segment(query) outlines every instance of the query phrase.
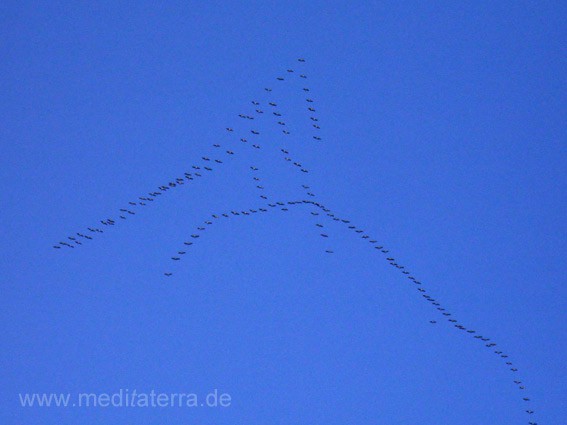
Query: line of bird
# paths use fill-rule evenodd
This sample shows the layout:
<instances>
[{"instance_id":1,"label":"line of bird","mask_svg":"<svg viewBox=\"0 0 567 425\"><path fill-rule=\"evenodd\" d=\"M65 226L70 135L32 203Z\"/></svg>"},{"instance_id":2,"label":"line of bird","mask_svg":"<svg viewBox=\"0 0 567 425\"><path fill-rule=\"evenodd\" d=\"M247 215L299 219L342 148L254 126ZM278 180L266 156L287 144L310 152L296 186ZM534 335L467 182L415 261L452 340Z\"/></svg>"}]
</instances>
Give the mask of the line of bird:
<instances>
[{"instance_id":1,"label":"line of bird","mask_svg":"<svg viewBox=\"0 0 567 425\"><path fill-rule=\"evenodd\" d=\"M192 164L190 170L164 184L160 185L152 191L128 202L128 206L118 209L118 218L108 217L99 221L101 225L109 228L137 214L136 207L145 207L170 190L198 180L225 162L218 157L213 159L213 155L201 156L201 163ZM53 245L54 250L64 247L71 249L81 245L88 240L93 240L96 235L104 233L104 227L99 225L88 227L84 230L73 234ZM238 148L232 147L224 151L226 161L238 152ZM256 107L255 111L257 115L264 114L260 103L254 99L251 103ZM282 114L275 109L272 112L273 116L279 118L278 125L286 126L285 122L281 120ZM257 175L253 178L256 183L256 188L262 191L265 187L260 182L261 178ZM238 117L250 120L255 120L253 116L240 113ZM310 117L314 128L319 129L317 117ZM265 104L273 109L279 106L273 100ZM252 127L249 131L253 136L259 136L260 132ZM260 149L261 145L257 142L251 144L252 148ZM222 146L219 142L212 145L217 151ZM260 171L257 166L251 164L250 169L254 171ZM247 139L244 135L239 140L247 145ZM272 88L265 87L265 93L272 93ZM306 74L298 73L299 78L306 79ZM313 103L313 99L306 97L306 103ZM231 127L226 127L227 131L231 133L235 130ZM317 135L313 135L314 140L323 140ZM276 81L287 81L282 77L277 77ZM283 134L290 135L289 130L283 129ZM310 92L309 88L303 87L303 92ZM261 194L261 199L268 199L267 195ZM314 108L309 106L308 111L315 112ZM307 169L301 168L302 173L308 173ZM294 69L288 69L287 73L294 73ZM299 62L305 62L305 59L298 59ZM298 162L294 161L294 165L300 165Z\"/></svg>"},{"instance_id":2,"label":"line of bird","mask_svg":"<svg viewBox=\"0 0 567 425\"><path fill-rule=\"evenodd\" d=\"M283 127L282 133L286 136L291 134L289 128L284 120L282 110L278 103L273 97L273 88L266 87L264 91L271 97L263 103L267 106L266 110L261 109L262 105L257 99L251 102L255 108L253 115L242 113L238 114L239 117L246 120L260 119L261 117L270 116L274 117L274 123ZM291 165L304 176L309 173L309 169L300 162L293 159L287 147L283 146L279 149L285 161ZM249 170L252 170L255 187L261 191L260 198L264 200L270 199L265 193L266 185L259 183L261 180L258 166L251 165ZM313 116L316 111L314 107L314 100L309 97L304 100L309 105L305 108L309 113L309 121L312 127L316 130L320 130L319 119L315 116ZM308 182L302 182L301 188L307 196L315 197L315 194L311 192ZM287 73L298 75L302 79L307 79L306 74L297 73L292 69L287 69ZM260 138L260 132L249 127L245 132L249 132ZM256 149L260 149L263 145L259 142L257 142L251 146ZM320 141L323 139L317 134L311 134L314 140ZM302 94L310 92L310 88L302 86ZM291 80L283 77L277 77L276 80L281 82ZM247 143L248 141L245 137L239 137L239 141ZM231 127L225 129L231 133L235 130ZM312 211L311 215L318 215L317 212ZM333 251L329 249L325 252L332 253ZM327 238L327 235L321 235ZM272 114L268 113L272 110Z\"/></svg>"},{"instance_id":3,"label":"line of bird","mask_svg":"<svg viewBox=\"0 0 567 425\"><path fill-rule=\"evenodd\" d=\"M289 207L296 206L309 206L314 207L322 212L320 216L340 223L345 226L361 240L369 243L376 253L382 255L389 265L400 271L402 275L412 283L419 295L435 309L440 318L433 318L428 322L434 325L444 320L454 328L469 335L500 359L512 374L512 380L514 384L521 392L521 398L526 404L525 413L531 416L535 413L530 403L531 399L527 394L526 385L517 377L519 370L510 359L509 354L498 348L498 344L490 338L463 324L436 298L431 296L424 283L411 273L409 269L393 257L388 249L376 239L367 234L363 229L359 228L349 220L338 216L329 208L319 202L308 199L272 202L244 210L233 210L212 214L210 218L206 219L202 226L198 226L196 231L190 235L190 239L183 241L184 247L177 251L170 259L175 262L180 261L190 247L194 246L205 230L216 221L230 218L252 216L273 211L289 211ZM167 271L163 274L168 277L173 275L172 271ZM325 228L320 219L316 226ZM535 421L529 420L528 425L538 425ZM326 231L320 235L326 238L330 232ZM327 253L332 253L332 250L326 250Z\"/></svg>"},{"instance_id":4,"label":"line of bird","mask_svg":"<svg viewBox=\"0 0 567 425\"><path fill-rule=\"evenodd\" d=\"M361 239L365 241L392 266L411 282L421 297L435 309L439 317L428 321L434 326L442 319L456 329L469 335L500 358L513 375L513 382L521 392L521 398L526 404L525 412L530 416L529 425L538 425L531 418L534 414L530 397L526 395L526 388L522 381L517 378L518 369L510 359L508 354L499 348L497 344L489 338L464 325L435 298L430 295L424 284L413 275L406 266L402 264L391 255L389 250L349 220L338 216L318 200L310 185L305 181L300 185L306 199L272 202L266 192L266 185L262 180L259 167L253 164L249 168L252 182L258 191L264 204L245 210L231 210L218 214L213 214L200 225L196 229L171 258L171 261L178 262L187 251L216 220L234 217L252 216L274 210L287 211L293 206L302 206L307 208L309 213L314 219L319 236L328 241L330 233L322 222L321 217L341 223ZM119 220L126 220L128 216L136 214L135 207L143 207L154 201L160 196L170 190L203 177L207 172L211 172L225 162L217 156L201 156L201 163L191 165L191 172L185 172L183 177L178 177L135 201L129 201L128 207L120 209ZM262 103L257 100L251 100L255 112L238 114L239 118L251 123L262 117L273 116L275 125L282 129L280 134L291 135L288 124L284 119L284 115L274 98ZM88 227L85 233L78 232L53 247L57 249L62 247L73 248L86 240L92 240L95 233L105 232L99 227ZM256 151L262 151L263 147L261 133L258 126L251 126L246 131L250 133L253 142L249 143L246 135L237 136L242 145L247 145ZM321 129L318 117L313 115L316 111L312 97L306 97L305 101L311 127L316 132L309 139L319 142L323 140L317 132ZM288 148L280 145L279 149L283 160L290 164L305 177L309 175L309 169L300 162L293 159ZM214 143L215 152L225 149L224 159L230 158L241 150L236 147L225 148L219 143ZM108 218L100 221L103 226L115 226L118 220ZM287 68L288 75L296 75L302 80L307 79L307 75ZM234 127L226 127L226 132L235 136ZM275 78L278 83L291 80L280 76ZM272 95L273 89L267 86L264 90L267 95ZM325 253L334 254L334 249L326 248ZM170 271L166 271L164 275L169 278L174 274ZM304 93L311 91L308 87L301 87ZM301 133L291 137L305 137ZM303 63L306 59L300 58L298 62Z\"/></svg>"}]
</instances>

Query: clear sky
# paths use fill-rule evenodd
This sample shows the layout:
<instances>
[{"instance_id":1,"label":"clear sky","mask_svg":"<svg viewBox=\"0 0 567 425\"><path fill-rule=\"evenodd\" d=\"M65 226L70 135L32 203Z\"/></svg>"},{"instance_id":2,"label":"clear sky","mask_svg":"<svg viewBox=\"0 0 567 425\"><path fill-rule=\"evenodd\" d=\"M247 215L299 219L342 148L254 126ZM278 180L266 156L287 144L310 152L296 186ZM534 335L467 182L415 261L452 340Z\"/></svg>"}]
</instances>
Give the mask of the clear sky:
<instances>
[{"instance_id":1,"label":"clear sky","mask_svg":"<svg viewBox=\"0 0 567 425\"><path fill-rule=\"evenodd\" d=\"M567 418L566 185L565 4L545 1L453 2L223 1L193 2L20 2L0 4L0 220L3 226L0 259L2 346L0 357L0 424L172 424L176 425L399 424L563 424ZM121 389L141 393L194 393L201 397L216 389L231 396L230 407L21 407L19 393L118 393ZM155 196L178 177L185 182ZM476 334L454 328L453 317ZM275 204L307 199L320 204ZM427 293L421 293L408 275L421 282ZM249 215L229 213L252 209Z\"/></svg>"}]
</instances>

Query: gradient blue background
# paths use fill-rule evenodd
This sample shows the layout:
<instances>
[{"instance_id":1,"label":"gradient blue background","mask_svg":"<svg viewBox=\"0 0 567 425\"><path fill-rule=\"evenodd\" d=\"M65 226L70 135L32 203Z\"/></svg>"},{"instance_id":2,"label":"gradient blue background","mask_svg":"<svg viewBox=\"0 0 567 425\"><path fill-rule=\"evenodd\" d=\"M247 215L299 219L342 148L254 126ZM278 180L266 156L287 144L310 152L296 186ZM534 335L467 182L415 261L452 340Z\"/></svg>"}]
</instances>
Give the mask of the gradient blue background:
<instances>
[{"instance_id":1,"label":"gradient blue background","mask_svg":"<svg viewBox=\"0 0 567 425\"><path fill-rule=\"evenodd\" d=\"M111 215L128 201L183 173L215 142L262 87L304 55L326 142L310 152L311 182L321 201L380 239L465 323L494 339L512 355L533 398L540 424L562 424L567 419L566 326L566 202L565 3L542 1L461 2L209 1L205 2L95 2L3 2L0 6L0 156L2 326L0 423L5 424L471 424L518 424L528 422L510 375L494 355L444 324L429 325L433 312L400 275L350 233L333 232L334 255L327 255L307 215L298 210L227 222L214 229L184 261L174 279L163 279L171 252L211 212L255 203L256 193L222 171L212 183L176 190L142 213L82 249L55 251L50 245ZM114 392L121 388L205 394L214 387L233 396L229 409L26 409L19 407L19 392Z\"/></svg>"}]
</instances>

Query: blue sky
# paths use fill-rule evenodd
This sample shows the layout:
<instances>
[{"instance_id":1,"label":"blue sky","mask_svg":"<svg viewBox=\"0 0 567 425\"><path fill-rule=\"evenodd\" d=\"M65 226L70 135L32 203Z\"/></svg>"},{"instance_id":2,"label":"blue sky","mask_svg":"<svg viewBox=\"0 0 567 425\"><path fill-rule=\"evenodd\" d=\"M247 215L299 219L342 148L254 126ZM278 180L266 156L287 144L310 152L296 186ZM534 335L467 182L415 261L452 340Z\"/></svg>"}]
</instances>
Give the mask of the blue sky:
<instances>
[{"instance_id":1,"label":"blue sky","mask_svg":"<svg viewBox=\"0 0 567 425\"><path fill-rule=\"evenodd\" d=\"M0 167L2 239L0 266L3 335L0 422L8 424L267 424L527 424L527 403L539 424L561 424L567 415L565 251L566 239L565 7L553 2L217 2L99 2L95 4L6 2L0 6L0 114ZM115 393L121 389L205 395L213 389L232 395L230 408L23 408L17 399L20 393ZM469 329L492 339L515 365L531 401L525 402L505 361L470 334L458 330L429 303L401 271L384 260L389 255L419 279L435 299ZM364 232L359 235L312 204L269 207L265 203L305 200L309 189L316 196L308 197ZM87 226L104 230L74 249L51 247L78 232L90 235ZM194 177L158 196L147 195L186 173ZM253 208L257 213L213 219L210 215ZM140 196L156 198L125 212ZM361 236L367 235L390 252L384 254ZM274 122L273 112L281 112L285 127ZM99 223L109 217L118 222L113 227Z\"/></svg>"}]
</instances>

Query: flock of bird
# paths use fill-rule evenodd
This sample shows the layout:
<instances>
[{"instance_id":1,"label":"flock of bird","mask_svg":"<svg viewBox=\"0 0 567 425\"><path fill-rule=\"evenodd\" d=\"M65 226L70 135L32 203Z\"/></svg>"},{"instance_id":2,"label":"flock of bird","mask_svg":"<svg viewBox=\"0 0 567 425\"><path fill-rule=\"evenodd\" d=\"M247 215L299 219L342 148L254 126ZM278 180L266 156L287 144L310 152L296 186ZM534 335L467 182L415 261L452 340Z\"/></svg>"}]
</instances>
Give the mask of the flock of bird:
<instances>
[{"instance_id":1,"label":"flock of bird","mask_svg":"<svg viewBox=\"0 0 567 425\"><path fill-rule=\"evenodd\" d=\"M278 149L282 160L304 179L299 188L301 196L293 200L274 199L268 195L267 184L263 181L261 169L256 164L251 163L248 170L252 187L258 191L259 204L246 210L232 210L211 214L183 241L183 245L170 258L172 262L179 262L210 226L216 221L230 218L259 215L274 211L287 211L291 208L299 207L307 210L314 219L314 225L320 237L328 241L331 233L328 229L326 221L333 221L342 224L377 254L381 256L407 280L424 300L432 306L438 317L430 319L429 324L436 325L443 321L458 331L470 335L471 339L498 357L509 371L522 400L529 425L538 425L533 419L535 413L523 382L518 378L519 370L510 358L509 354L501 349L496 342L473 328L466 326L435 297L431 296L425 284L412 273L409 268L396 259L384 245L347 219L339 216L318 200L306 179L310 172L309 168L293 157L288 146L275 146L271 143L263 144L267 137L259 131L258 120L271 118L275 126L286 139L295 137L286 120L286 114L278 105L277 99L272 98L274 88L266 87L264 91L269 100L261 102L256 99L251 101L251 111L238 114L238 118L250 124L242 134L237 134L233 126L226 127L225 131L231 136L227 146L220 143L213 143L214 155L201 156L201 161L191 165L191 169L139 197L118 210L117 214L118 218L106 218L99 221L102 226L88 227L53 246L56 249L73 249L91 240L109 228L134 215L142 208L148 206L170 190L199 180L238 154L247 155L246 148L261 151L265 148ZM292 79L299 79L301 83L301 93L304 97L304 106L312 132L307 135L299 133L296 137L304 139L302 143L321 143L323 139L320 134L321 127L316 112L315 103L306 84L307 76L303 70L287 69L283 75L276 77L275 84L283 84ZM163 275L169 278L174 275L171 270L166 270ZM324 251L329 254L334 254L334 249L328 246ZM297 63L302 69L305 59L300 58Z\"/></svg>"}]
</instances>

